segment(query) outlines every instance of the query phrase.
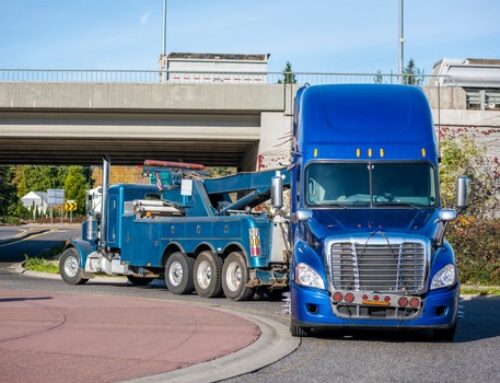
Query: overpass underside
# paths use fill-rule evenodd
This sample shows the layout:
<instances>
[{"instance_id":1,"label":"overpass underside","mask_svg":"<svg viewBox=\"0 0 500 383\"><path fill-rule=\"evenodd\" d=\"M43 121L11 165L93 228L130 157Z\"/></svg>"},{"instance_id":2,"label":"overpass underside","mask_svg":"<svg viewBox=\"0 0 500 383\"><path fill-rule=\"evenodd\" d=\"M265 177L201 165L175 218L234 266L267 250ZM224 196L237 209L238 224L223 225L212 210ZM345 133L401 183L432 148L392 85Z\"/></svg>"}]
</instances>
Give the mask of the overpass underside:
<instances>
[{"instance_id":1,"label":"overpass underside","mask_svg":"<svg viewBox=\"0 0 500 383\"><path fill-rule=\"evenodd\" d=\"M103 154L109 154L114 164L134 165L142 163L147 158L166 160L203 163L208 166L232 166L245 168L245 162L255 163L260 136L260 114L223 114L125 113L94 113L22 112L0 112L2 136L0 140L0 164L74 164L91 165L101 163Z\"/></svg>"},{"instance_id":2,"label":"overpass underside","mask_svg":"<svg viewBox=\"0 0 500 383\"><path fill-rule=\"evenodd\" d=\"M115 164L132 165L139 164L149 158L175 161L196 162L211 166L235 166L242 170L253 170L257 162L257 155L263 153L274 155L276 143L290 132L290 119L286 112L286 89L283 85L261 84L255 85L207 84L161 84L5 82L0 82L0 164L100 164L103 155L109 154Z\"/></svg>"}]
</instances>

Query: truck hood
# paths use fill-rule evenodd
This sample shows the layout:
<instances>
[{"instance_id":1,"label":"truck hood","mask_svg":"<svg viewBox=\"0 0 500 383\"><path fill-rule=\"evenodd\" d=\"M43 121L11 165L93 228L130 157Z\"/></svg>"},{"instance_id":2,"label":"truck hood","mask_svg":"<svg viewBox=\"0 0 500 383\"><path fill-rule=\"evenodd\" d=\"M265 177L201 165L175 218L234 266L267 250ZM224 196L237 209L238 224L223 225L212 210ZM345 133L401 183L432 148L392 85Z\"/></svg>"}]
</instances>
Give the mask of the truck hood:
<instances>
[{"instance_id":1,"label":"truck hood","mask_svg":"<svg viewBox=\"0 0 500 383\"><path fill-rule=\"evenodd\" d=\"M434 221L439 213L439 209L408 209L404 208L388 209L366 209L348 208L346 209L314 210L312 219L308 223L309 228L318 239L323 239L329 236L341 233L344 234L350 232L354 233L380 231L384 232L407 233L419 234L431 237L435 226Z\"/></svg>"}]
</instances>

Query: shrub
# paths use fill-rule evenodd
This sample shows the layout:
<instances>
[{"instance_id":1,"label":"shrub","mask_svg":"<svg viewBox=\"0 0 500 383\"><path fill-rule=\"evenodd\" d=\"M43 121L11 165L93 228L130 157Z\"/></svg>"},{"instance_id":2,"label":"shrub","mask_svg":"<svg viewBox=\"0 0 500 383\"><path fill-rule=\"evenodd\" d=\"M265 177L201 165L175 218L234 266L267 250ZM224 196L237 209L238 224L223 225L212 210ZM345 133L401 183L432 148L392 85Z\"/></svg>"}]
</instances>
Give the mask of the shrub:
<instances>
[{"instance_id":1,"label":"shrub","mask_svg":"<svg viewBox=\"0 0 500 383\"><path fill-rule=\"evenodd\" d=\"M480 219L470 216L460 216L456 221L450 224L447 234L447 239L454 248L457 259L457 264L459 271L460 281L465 284L479 284L500 285L500 261L498 255L500 252L500 242L498 239L498 233L500 233L500 219Z\"/></svg>"}]
</instances>

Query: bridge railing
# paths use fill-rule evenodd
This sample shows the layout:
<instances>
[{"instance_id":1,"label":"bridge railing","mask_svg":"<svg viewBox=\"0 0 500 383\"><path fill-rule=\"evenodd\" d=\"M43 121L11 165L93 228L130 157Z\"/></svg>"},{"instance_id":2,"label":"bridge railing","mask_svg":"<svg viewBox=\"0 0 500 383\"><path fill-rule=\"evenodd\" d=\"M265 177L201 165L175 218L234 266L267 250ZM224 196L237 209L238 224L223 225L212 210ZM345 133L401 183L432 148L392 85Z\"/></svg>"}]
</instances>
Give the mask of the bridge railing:
<instances>
[{"instance_id":1,"label":"bridge railing","mask_svg":"<svg viewBox=\"0 0 500 383\"><path fill-rule=\"evenodd\" d=\"M0 82L57 82L80 83L192 83L200 84L205 83L256 84L292 84L356 83L404 83L416 85L452 85L452 80L447 76L434 76L409 74L403 75L375 73L338 73L316 72L250 72L176 71L141 70L109 70L35 69L0 69Z\"/></svg>"}]
</instances>

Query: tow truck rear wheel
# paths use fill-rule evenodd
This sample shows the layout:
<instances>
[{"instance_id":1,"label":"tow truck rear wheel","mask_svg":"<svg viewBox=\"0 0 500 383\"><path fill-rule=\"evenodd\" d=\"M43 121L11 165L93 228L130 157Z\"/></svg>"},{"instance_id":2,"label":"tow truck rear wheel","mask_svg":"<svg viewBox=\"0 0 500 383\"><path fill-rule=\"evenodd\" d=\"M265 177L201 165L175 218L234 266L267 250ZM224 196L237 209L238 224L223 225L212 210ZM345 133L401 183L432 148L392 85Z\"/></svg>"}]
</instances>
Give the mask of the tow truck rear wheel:
<instances>
[{"instance_id":1,"label":"tow truck rear wheel","mask_svg":"<svg viewBox=\"0 0 500 383\"><path fill-rule=\"evenodd\" d=\"M127 275L127 278L130 283L135 286L143 286L147 285L151 282L152 282L154 278L140 277L135 276L131 275Z\"/></svg>"},{"instance_id":2,"label":"tow truck rear wheel","mask_svg":"<svg viewBox=\"0 0 500 383\"><path fill-rule=\"evenodd\" d=\"M246 285L248 281L248 271L245 259L241 252L233 252L225 259L222 271L222 285L225 296L229 299L236 301L244 301L250 299L254 293L254 289L247 287Z\"/></svg>"},{"instance_id":3,"label":"tow truck rear wheel","mask_svg":"<svg viewBox=\"0 0 500 383\"><path fill-rule=\"evenodd\" d=\"M197 293L200 297L209 298L220 296L222 292L222 274L223 262L218 254L207 251L203 251L198 256L194 264L193 278L194 280L194 286Z\"/></svg>"},{"instance_id":4,"label":"tow truck rear wheel","mask_svg":"<svg viewBox=\"0 0 500 383\"><path fill-rule=\"evenodd\" d=\"M59 264L59 268L60 274L62 278L67 284L74 285L80 285L85 283L89 280L82 276L82 271L80 267L80 257L77 251L72 247L68 247L62 254Z\"/></svg>"},{"instance_id":5,"label":"tow truck rear wheel","mask_svg":"<svg viewBox=\"0 0 500 383\"><path fill-rule=\"evenodd\" d=\"M165 282L169 291L177 295L188 294L192 292L194 288L193 281L193 271L194 259L180 252L175 252L168 259L165 266Z\"/></svg>"},{"instance_id":6,"label":"tow truck rear wheel","mask_svg":"<svg viewBox=\"0 0 500 383\"><path fill-rule=\"evenodd\" d=\"M306 337L310 334L309 333L308 329L306 329L297 325L291 318L290 323L290 332L293 337Z\"/></svg>"},{"instance_id":7,"label":"tow truck rear wheel","mask_svg":"<svg viewBox=\"0 0 500 383\"><path fill-rule=\"evenodd\" d=\"M455 323L452 328L446 329L441 329L433 330L433 337L436 341L447 342L452 342L454 339L456 333L456 329L457 325Z\"/></svg>"}]
</instances>

